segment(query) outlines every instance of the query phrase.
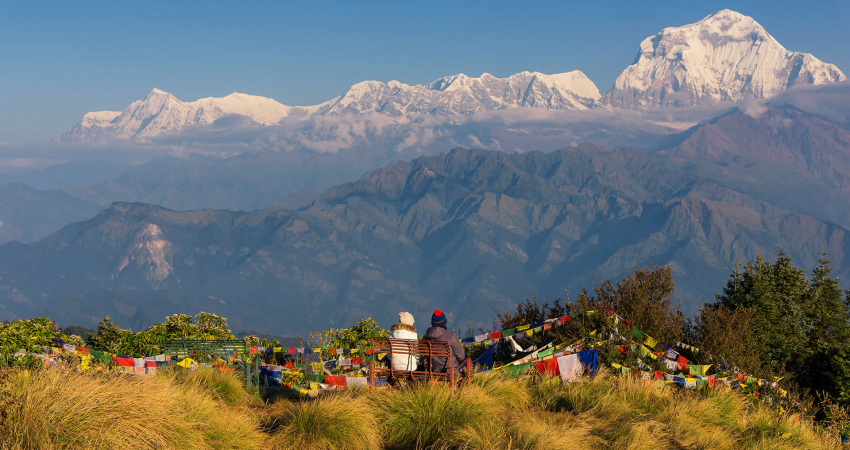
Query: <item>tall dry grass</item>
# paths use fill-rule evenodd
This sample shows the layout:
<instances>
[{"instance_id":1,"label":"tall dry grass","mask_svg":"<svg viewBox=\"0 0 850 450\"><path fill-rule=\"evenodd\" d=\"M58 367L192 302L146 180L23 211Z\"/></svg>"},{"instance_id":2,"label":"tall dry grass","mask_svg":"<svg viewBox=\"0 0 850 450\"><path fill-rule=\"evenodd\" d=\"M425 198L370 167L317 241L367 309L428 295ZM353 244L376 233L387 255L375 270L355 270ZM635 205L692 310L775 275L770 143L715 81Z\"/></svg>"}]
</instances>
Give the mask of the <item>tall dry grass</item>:
<instances>
[{"instance_id":1,"label":"tall dry grass","mask_svg":"<svg viewBox=\"0 0 850 450\"><path fill-rule=\"evenodd\" d=\"M364 399L343 393L328 395L315 400L294 402L284 401L270 405L263 420L264 429L270 434L266 446L271 449L294 449L327 450L341 449L356 450L370 450L382 448L382 441L375 416L370 410Z\"/></svg>"},{"instance_id":2,"label":"tall dry grass","mask_svg":"<svg viewBox=\"0 0 850 450\"><path fill-rule=\"evenodd\" d=\"M827 434L799 415L786 413L746 399L728 388L688 391L627 378L616 378L602 370L598 376L580 383L563 384L529 375L512 381L493 374L477 376L470 387L461 386L453 394L446 384L418 383L389 391L352 390L329 394L315 399L261 404L242 388L242 380L233 376L199 370L142 377L80 375L66 371L0 372L0 449L124 449L188 449L241 448L330 450L337 449L366 450L386 448L447 450L452 449L645 449L668 448L707 449L839 449L838 437Z\"/></svg>"},{"instance_id":3,"label":"tall dry grass","mask_svg":"<svg viewBox=\"0 0 850 450\"><path fill-rule=\"evenodd\" d=\"M260 448L264 438L254 417L244 409L230 408L210 397L207 391L197 386L186 384L180 385L163 376L130 377L113 375L101 377L84 376L68 371L45 371L31 372L17 371L8 374L0 385L0 447L7 449L115 449L133 448L168 449Z\"/></svg>"}]
</instances>

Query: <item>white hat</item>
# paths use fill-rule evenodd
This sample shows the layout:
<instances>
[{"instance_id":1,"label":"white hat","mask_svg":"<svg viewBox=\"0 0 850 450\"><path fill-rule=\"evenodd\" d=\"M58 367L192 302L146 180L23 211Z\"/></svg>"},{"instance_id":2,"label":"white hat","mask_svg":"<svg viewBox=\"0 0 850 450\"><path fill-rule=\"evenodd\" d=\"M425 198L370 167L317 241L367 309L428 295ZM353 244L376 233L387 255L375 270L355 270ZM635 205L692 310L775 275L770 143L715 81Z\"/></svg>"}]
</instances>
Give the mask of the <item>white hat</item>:
<instances>
[{"instance_id":1,"label":"white hat","mask_svg":"<svg viewBox=\"0 0 850 450\"><path fill-rule=\"evenodd\" d=\"M400 312L399 315L399 321L400 323L412 326L414 325L414 319L413 315L408 312Z\"/></svg>"}]
</instances>

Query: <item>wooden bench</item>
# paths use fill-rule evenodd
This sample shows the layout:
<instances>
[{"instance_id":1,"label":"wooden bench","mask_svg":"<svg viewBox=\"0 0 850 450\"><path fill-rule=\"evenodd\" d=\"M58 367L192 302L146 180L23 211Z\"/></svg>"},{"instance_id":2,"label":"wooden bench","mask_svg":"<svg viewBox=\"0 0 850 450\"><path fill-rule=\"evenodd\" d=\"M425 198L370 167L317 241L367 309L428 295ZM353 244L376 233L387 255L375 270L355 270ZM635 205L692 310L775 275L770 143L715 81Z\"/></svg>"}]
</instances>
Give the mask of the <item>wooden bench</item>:
<instances>
[{"instance_id":1,"label":"wooden bench","mask_svg":"<svg viewBox=\"0 0 850 450\"><path fill-rule=\"evenodd\" d=\"M431 365L431 357L445 357L451 363L454 359L449 342L440 341L395 339L389 338L372 338L372 350L374 356L383 353L388 353L388 368L376 367L374 360L369 363L369 386L374 389L375 376L385 376L397 379L425 380L436 381L448 381L454 390L457 367L452 367L445 372L433 371ZM425 370L395 370L392 366L392 354L410 355L417 363L420 358L425 358ZM466 359L467 386L471 383L472 369L471 360Z\"/></svg>"}]
</instances>

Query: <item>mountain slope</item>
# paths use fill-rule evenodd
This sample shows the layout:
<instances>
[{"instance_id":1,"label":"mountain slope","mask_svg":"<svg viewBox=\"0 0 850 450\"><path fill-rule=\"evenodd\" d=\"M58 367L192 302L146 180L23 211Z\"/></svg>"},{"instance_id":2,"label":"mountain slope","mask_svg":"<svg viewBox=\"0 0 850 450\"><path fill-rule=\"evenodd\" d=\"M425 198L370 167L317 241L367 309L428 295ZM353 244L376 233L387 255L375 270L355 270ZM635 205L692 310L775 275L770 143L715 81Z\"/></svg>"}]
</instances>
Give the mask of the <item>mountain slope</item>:
<instances>
[{"instance_id":1,"label":"mountain slope","mask_svg":"<svg viewBox=\"0 0 850 450\"><path fill-rule=\"evenodd\" d=\"M850 227L850 137L850 132L834 123L789 106L777 107L768 105L753 111L744 111L736 108L716 118L697 125L690 130L668 139L668 148L657 153L682 166L702 164L695 172L729 188L743 192L787 209L808 214Z\"/></svg>"},{"instance_id":2,"label":"mountain slope","mask_svg":"<svg viewBox=\"0 0 850 450\"><path fill-rule=\"evenodd\" d=\"M752 18L730 10L722 10L696 23L679 27L666 28L656 35L648 37L642 42L635 62L623 71L603 100L607 104L620 108L654 108L666 106L689 106L711 101L737 100L747 97L763 98L775 96L780 91L799 85L831 83L844 80L845 76L836 66L822 62L810 54L788 51Z\"/></svg>"},{"instance_id":3,"label":"mountain slope","mask_svg":"<svg viewBox=\"0 0 850 450\"><path fill-rule=\"evenodd\" d=\"M44 191L37 190L21 183L8 183L0 187L0 243L11 241L32 242L37 241L51 234L69 223L89 219L101 211L102 207L94 203L85 201L63 192L54 190Z\"/></svg>"},{"instance_id":4,"label":"mountain slope","mask_svg":"<svg viewBox=\"0 0 850 450\"><path fill-rule=\"evenodd\" d=\"M456 326L469 319L484 327L489 314L535 294L553 298L603 277L617 276L642 263L672 264L687 308L694 309L721 287L732 261L785 250L809 264L826 248L842 275L846 272L846 230L805 215L790 212L699 178L663 156L584 145L551 153L508 154L482 150L455 150L448 154L397 163L354 182L331 188L304 210L269 209L246 213L215 210L177 212L142 204L116 203L90 221L74 224L33 245L13 243L0 247L0 310L17 317L49 311L62 322L89 323L109 314L125 324L141 326L164 314L202 310L225 314L235 326L289 335L329 326L340 326L369 315L389 324L400 309L424 318L436 306L451 311Z\"/></svg>"}]
</instances>

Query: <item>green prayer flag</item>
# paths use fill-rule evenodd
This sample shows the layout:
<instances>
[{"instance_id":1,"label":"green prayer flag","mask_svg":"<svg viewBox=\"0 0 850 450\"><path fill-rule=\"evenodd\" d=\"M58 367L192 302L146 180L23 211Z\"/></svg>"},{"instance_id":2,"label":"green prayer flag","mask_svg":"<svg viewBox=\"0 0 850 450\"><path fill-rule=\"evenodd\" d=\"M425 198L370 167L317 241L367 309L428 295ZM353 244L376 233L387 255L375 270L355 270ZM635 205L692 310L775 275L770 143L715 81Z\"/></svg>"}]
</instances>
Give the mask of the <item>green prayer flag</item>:
<instances>
[{"instance_id":1,"label":"green prayer flag","mask_svg":"<svg viewBox=\"0 0 850 450\"><path fill-rule=\"evenodd\" d=\"M536 334L541 333L543 331L543 327L538 327L533 329L533 333Z\"/></svg>"},{"instance_id":2,"label":"green prayer flag","mask_svg":"<svg viewBox=\"0 0 850 450\"><path fill-rule=\"evenodd\" d=\"M646 347L641 345L638 350L639 350L639 354L641 358L647 357L651 353Z\"/></svg>"},{"instance_id":3,"label":"green prayer flag","mask_svg":"<svg viewBox=\"0 0 850 450\"><path fill-rule=\"evenodd\" d=\"M484 344L485 347L489 347L493 345L493 341L491 340L485 340L483 344Z\"/></svg>"},{"instance_id":4,"label":"green prayer flag","mask_svg":"<svg viewBox=\"0 0 850 450\"><path fill-rule=\"evenodd\" d=\"M555 350L554 348L551 348L546 350L538 352L537 357L539 358L543 358L550 355L554 354Z\"/></svg>"},{"instance_id":5,"label":"green prayer flag","mask_svg":"<svg viewBox=\"0 0 850 450\"><path fill-rule=\"evenodd\" d=\"M638 341L642 340L644 336L644 333L640 330L635 327L635 328L632 329L632 336Z\"/></svg>"},{"instance_id":6,"label":"green prayer flag","mask_svg":"<svg viewBox=\"0 0 850 450\"><path fill-rule=\"evenodd\" d=\"M318 374L314 374L310 375L307 375L308 380L313 382L320 383L324 383L324 375Z\"/></svg>"},{"instance_id":7,"label":"green prayer flag","mask_svg":"<svg viewBox=\"0 0 850 450\"><path fill-rule=\"evenodd\" d=\"M525 364L515 365L511 365L507 366L502 369L509 378L516 378L525 373L534 362L530 362Z\"/></svg>"},{"instance_id":8,"label":"green prayer flag","mask_svg":"<svg viewBox=\"0 0 850 450\"><path fill-rule=\"evenodd\" d=\"M503 337L507 337L511 336L515 334L516 330L515 328L511 328L513 329L504 330L502 331L502 335Z\"/></svg>"}]
</instances>

